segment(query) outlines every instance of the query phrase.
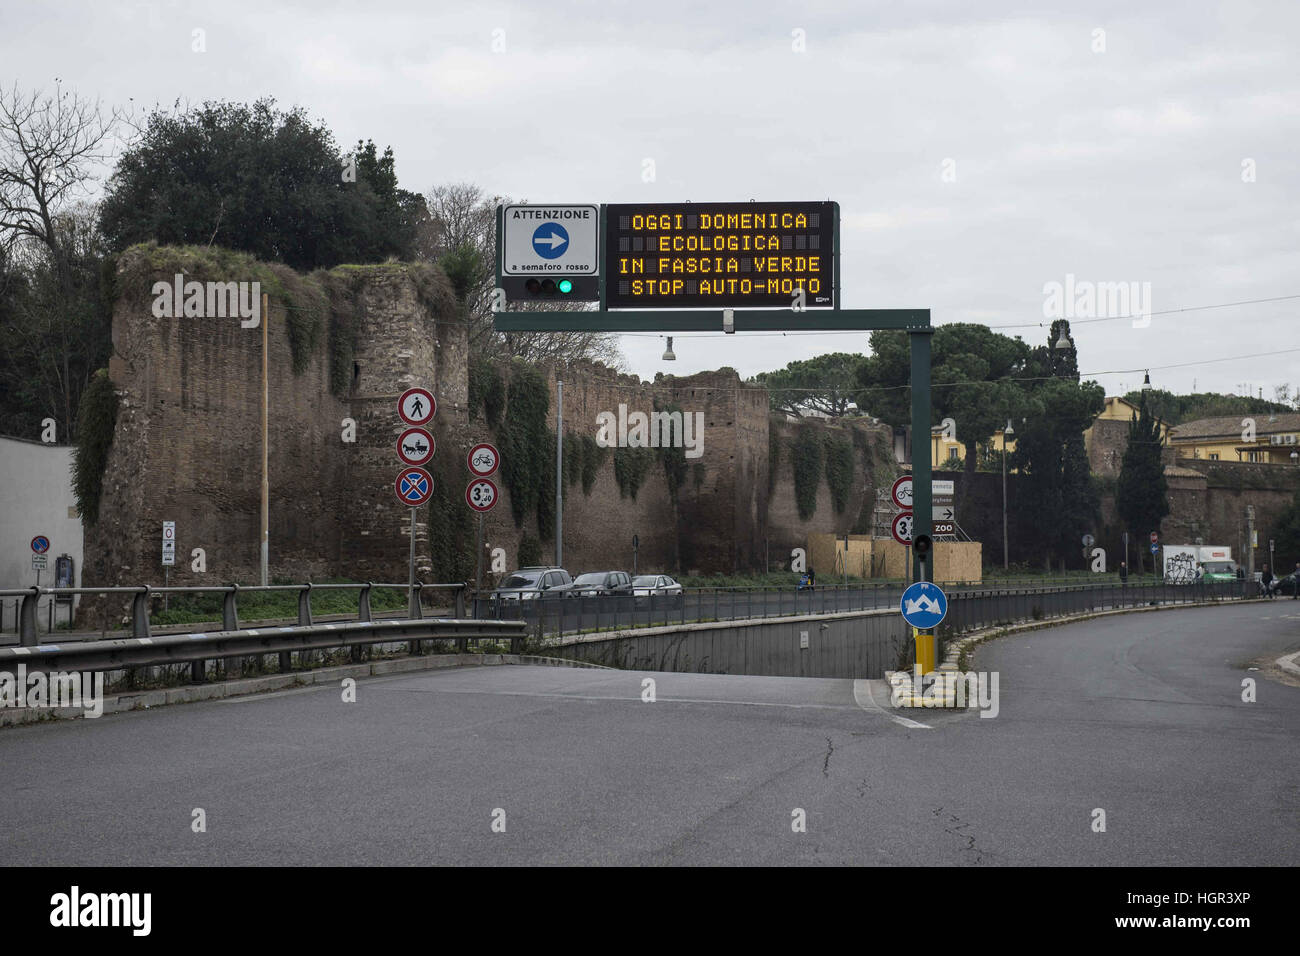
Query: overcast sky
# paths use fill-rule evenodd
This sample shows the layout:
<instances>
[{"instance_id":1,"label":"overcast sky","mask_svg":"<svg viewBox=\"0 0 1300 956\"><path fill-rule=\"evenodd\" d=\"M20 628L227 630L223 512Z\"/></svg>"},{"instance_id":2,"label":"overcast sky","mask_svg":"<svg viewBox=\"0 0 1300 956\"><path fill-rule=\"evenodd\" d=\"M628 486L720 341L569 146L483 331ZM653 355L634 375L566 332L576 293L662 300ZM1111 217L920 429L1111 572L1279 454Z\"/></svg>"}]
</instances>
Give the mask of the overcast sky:
<instances>
[{"instance_id":1,"label":"overcast sky","mask_svg":"<svg viewBox=\"0 0 1300 956\"><path fill-rule=\"evenodd\" d=\"M842 206L843 303L847 308L929 307L935 323L983 322L1036 343L1047 338L1044 285L1051 282L1149 282L1154 312L1300 294L1300 158L1300 6L1292 2L1013 3L720 2L354 2L134 2L0 2L0 78L28 89L62 84L114 105L276 98L326 120L343 146L364 137L394 148L402 186L422 192L439 183L471 181L494 193L544 202L835 200ZM1113 393L1139 386L1146 366L1157 388L1223 392L1299 383L1300 343L1300 299L1151 317L1147 328L1126 319L1073 324L1082 367ZM676 364L659 361L665 343L654 335L623 337L628 367L644 377L732 365L745 376L828 351L864 351L865 334L785 336L675 336ZM1167 368L1256 353L1263 356Z\"/></svg>"}]
</instances>

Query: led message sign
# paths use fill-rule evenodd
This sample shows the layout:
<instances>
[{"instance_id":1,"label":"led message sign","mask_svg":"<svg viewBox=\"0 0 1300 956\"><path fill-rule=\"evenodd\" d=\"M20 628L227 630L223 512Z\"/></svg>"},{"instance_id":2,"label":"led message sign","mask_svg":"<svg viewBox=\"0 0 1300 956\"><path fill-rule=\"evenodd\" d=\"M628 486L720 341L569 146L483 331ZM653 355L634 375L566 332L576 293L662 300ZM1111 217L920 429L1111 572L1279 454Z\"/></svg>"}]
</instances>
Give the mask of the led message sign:
<instances>
[{"instance_id":1,"label":"led message sign","mask_svg":"<svg viewBox=\"0 0 1300 956\"><path fill-rule=\"evenodd\" d=\"M726 203L611 204L606 207L606 304L609 309L772 307L826 308L835 306L835 260L839 205L833 202L744 202Z\"/></svg>"}]
</instances>

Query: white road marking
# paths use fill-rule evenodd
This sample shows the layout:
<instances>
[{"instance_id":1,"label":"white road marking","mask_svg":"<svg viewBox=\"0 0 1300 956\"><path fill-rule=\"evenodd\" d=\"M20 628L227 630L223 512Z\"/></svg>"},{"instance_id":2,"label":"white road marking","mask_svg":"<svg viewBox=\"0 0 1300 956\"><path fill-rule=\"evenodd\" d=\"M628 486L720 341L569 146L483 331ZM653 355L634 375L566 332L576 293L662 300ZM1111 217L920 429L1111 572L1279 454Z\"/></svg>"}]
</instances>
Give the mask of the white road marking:
<instances>
[{"instance_id":1,"label":"white road marking","mask_svg":"<svg viewBox=\"0 0 1300 956\"><path fill-rule=\"evenodd\" d=\"M868 711L875 711L889 716L891 720L903 726L914 729L932 729L930 726L887 711L876 701L872 692L870 681L863 679L854 679L853 684L853 695L855 701L861 709ZM870 707L864 700L868 702Z\"/></svg>"}]
</instances>

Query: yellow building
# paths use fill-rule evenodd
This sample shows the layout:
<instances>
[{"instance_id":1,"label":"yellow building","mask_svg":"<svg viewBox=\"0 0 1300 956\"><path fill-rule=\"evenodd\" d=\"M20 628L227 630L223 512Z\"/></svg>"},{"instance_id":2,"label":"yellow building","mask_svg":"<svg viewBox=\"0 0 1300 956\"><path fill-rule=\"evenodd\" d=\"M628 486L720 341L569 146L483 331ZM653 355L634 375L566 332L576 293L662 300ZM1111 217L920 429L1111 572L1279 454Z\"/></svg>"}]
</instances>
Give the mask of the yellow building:
<instances>
[{"instance_id":1,"label":"yellow building","mask_svg":"<svg viewBox=\"0 0 1300 956\"><path fill-rule=\"evenodd\" d=\"M1179 458L1274 464L1300 464L1300 413L1260 413L1253 415L1238 415L1203 419L1174 426L1169 441Z\"/></svg>"},{"instance_id":2,"label":"yellow building","mask_svg":"<svg viewBox=\"0 0 1300 956\"><path fill-rule=\"evenodd\" d=\"M931 457L932 467L941 470L956 470L961 468L964 462L965 446L952 437L945 437L947 430L942 426L934 426L931 432ZM979 445L991 449L1000 455L1003 447L1003 433L999 431L985 441L981 441ZM1014 453L1016 445L1013 426L1012 436L1007 442L1007 454Z\"/></svg>"}]
</instances>

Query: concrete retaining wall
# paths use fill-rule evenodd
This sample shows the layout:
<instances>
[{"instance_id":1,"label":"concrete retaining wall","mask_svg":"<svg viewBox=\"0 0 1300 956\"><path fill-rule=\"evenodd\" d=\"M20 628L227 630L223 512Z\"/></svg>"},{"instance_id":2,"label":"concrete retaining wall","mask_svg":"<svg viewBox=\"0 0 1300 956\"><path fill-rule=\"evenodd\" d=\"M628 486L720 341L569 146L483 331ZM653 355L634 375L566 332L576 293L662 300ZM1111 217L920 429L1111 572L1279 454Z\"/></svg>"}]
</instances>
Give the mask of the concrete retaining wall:
<instances>
[{"instance_id":1,"label":"concrete retaining wall","mask_svg":"<svg viewBox=\"0 0 1300 956\"><path fill-rule=\"evenodd\" d=\"M564 638L547 644L543 654L619 668L679 672L842 678L881 678L885 670L902 666L911 654L911 634L895 608L836 614L723 622L630 630ZM807 647L801 646L806 635Z\"/></svg>"}]
</instances>

